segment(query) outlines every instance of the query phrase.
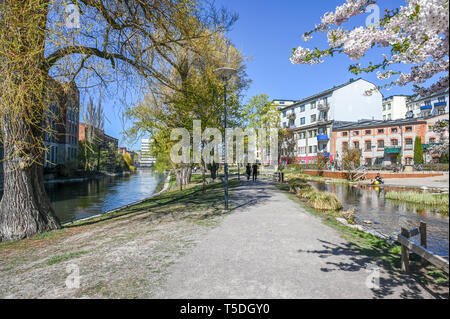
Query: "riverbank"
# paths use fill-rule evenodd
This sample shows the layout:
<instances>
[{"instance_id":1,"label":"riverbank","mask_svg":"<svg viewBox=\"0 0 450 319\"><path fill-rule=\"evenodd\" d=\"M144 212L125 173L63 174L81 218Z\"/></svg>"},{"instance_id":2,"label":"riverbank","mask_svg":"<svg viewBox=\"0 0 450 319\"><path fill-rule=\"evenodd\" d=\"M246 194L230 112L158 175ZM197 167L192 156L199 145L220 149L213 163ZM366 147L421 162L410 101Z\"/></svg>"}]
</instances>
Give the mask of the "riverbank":
<instances>
[{"instance_id":1,"label":"riverbank","mask_svg":"<svg viewBox=\"0 0 450 319\"><path fill-rule=\"evenodd\" d=\"M90 175L82 177L72 177L55 179L47 176L44 180L44 183L48 184L55 183L66 183L81 182L90 180L94 179L98 179L108 177L126 176L129 175L133 174L133 172L127 171L121 171L123 172L113 173L109 173L105 172L101 173L97 173Z\"/></svg>"},{"instance_id":2,"label":"riverbank","mask_svg":"<svg viewBox=\"0 0 450 319\"><path fill-rule=\"evenodd\" d=\"M143 298L150 297L155 290L159 288L167 274L167 268L187 252L208 230L219 222L223 216L223 183L206 185L206 193L201 192L202 185L192 185L182 191L168 191L122 210L70 225L62 229L38 235L27 240L0 243L0 298ZM67 288L65 284L68 274L66 270L69 265L76 265L81 277L80 288ZM240 183L231 180L230 192Z\"/></svg>"},{"instance_id":3,"label":"riverbank","mask_svg":"<svg viewBox=\"0 0 450 319\"><path fill-rule=\"evenodd\" d=\"M319 211L311 207L291 192L290 187L286 184L277 184L277 188L286 194L290 199L298 204L303 209L322 220L327 225L339 231L342 237L357 247L356 249L363 255L379 260L386 269L395 273L400 274L401 263L401 245L383 235L362 225L355 225L352 221L348 222L346 218L341 218L342 214L337 211ZM449 280L448 275L427 262L423 265L419 256L411 256L412 265L410 276L425 287L441 298L448 298L449 294L448 284Z\"/></svg>"}]
</instances>

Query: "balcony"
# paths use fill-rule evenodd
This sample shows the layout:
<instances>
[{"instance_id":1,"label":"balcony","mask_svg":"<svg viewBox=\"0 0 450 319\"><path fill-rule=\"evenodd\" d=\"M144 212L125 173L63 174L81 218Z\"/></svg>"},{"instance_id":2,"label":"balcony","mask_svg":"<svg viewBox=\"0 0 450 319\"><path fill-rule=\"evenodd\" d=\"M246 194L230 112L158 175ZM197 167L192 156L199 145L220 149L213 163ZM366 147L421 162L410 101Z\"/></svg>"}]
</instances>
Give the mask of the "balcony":
<instances>
[{"instance_id":1,"label":"balcony","mask_svg":"<svg viewBox=\"0 0 450 319\"><path fill-rule=\"evenodd\" d=\"M327 111L329 110L329 106L328 102L319 102L317 107L319 111Z\"/></svg>"},{"instance_id":2,"label":"balcony","mask_svg":"<svg viewBox=\"0 0 450 319\"><path fill-rule=\"evenodd\" d=\"M447 103L445 102L438 102L434 104L435 109L436 108L445 107L447 106Z\"/></svg>"},{"instance_id":3,"label":"balcony","mask_svg":"<svg viewBox=\"0 0 450 319\"><path fill-rule=\"evenodd\" d=\"M422 111L427 110L431 110L432 109L432 105L424 105L420 107L421 112Z\"/></svg>"},{"instance_id":4,"label":"balcony","mask_svg":"<svg viewBox=\"0 0 450 319\"><path fill-rule=\"evenodd\" d=\"M318 122L320 124L322 124L328 122L328 120L325 116L325 118L323 117L319 117Z\"/></svg>"},{"instance_id":5,"label":"balcony","mask_svg":"<svg viewBox=\"0 0 450 319\"><path fill-rule=\"evenodd\" d=\"M326 134L320 134L318 135L317 136L317 141L328 141L329 139L328 135Z\"/></svg>"},{"instance_id":6,"label":"balcony","mask_svg":"<svg viewBox=\"0 0 450 319\"><path fill-rule=\"evenodd\" d=\"M290 120L295 120L296 118L296 114L295 113L291 113L287 115L287 118Z\"/></svg>"}]
</instances>

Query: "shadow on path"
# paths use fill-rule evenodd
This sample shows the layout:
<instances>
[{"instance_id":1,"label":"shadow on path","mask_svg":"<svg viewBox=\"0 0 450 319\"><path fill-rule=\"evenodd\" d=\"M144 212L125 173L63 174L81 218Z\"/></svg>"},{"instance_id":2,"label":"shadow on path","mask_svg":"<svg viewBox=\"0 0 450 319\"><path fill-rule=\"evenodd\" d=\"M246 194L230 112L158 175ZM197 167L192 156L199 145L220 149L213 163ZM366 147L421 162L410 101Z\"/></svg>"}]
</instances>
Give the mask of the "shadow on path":
<instances>
[{"instance_id":1,"label":"shadow on path","mask_svg":"<svg viewBox=\"0 0 450 319\"><path fill-rule=\"evenodd\" d=\"M344 256L346 261L344 262L326 261L327 266L321 268L321 272L332 272L336 271L353 272L366 271L369 279L370 273L374 274L377 270L380 275L379 280L379 287L371 289L375 298L384 298L394 294L399 287L405 287L400 294L400 298L411 299L423 299L417 278L415 279L410 275L403 274L398 271L394 270L388 265L386 261L381 260L382 251L375 248L363 248L351 243L341 243L337 244L319 239L318 240L322 245L324 249L316 250L305 250L299 249L298 252L302 254L316 254L321 258L326 259L335 256ZM444 296L438 295L421 284L420 286L435 297L439 298ZM397 257L393 262L399 265L400 261Z\"/></svg>"}]
</instances>

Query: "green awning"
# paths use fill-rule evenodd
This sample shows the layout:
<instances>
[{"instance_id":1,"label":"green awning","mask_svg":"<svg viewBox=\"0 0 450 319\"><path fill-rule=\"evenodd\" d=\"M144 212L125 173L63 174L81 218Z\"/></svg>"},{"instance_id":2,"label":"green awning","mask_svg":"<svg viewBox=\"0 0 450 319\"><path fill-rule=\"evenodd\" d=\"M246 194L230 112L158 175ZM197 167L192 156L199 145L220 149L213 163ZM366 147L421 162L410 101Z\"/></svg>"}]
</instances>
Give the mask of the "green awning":
<instances>
[{"instance_id":1,"label":"green awning","mask_svg":"<svg viewBox=\"0 0 450 319\"><path fill-rule=\"evenodd\" d=\"M437 146L442 144L440 143L433 143L429 144L422 144L423 149L425 150L433 146Z\"/></svg>"},{"instance_id":2,"label":"green awning","mask_svg":"<svg viewBox=\"0 0 450 319\"><path fill-rule=\"evenodd\" d=\"M401 147L393 147L391 148L385 148L385 153L391 154L400 153L401 151Z\"/></svg>"}]
</instances>

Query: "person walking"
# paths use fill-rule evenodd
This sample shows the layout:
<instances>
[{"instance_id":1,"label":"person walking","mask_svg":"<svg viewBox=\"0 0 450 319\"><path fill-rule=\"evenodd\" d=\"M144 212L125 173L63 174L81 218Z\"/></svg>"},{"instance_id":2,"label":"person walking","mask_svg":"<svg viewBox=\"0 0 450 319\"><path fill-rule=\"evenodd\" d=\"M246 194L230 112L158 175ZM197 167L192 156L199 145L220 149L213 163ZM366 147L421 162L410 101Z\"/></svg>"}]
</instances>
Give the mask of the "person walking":
<instances>
[{"instance_id":1,"label":"person walking","mask_svg":"<svg viewBox=\"0 0 450 319\"><path fill-rule=\"evenodd\" d=\"M258 171L258 167L257 163L255 163L252 165L252 169L253 181L256 181L257 179Z\"/></svg>"},{"instance_id":2,"label":"person walking","mask_svg":"<svg viewBox=\"0 0 450 319\"><path fill-rule=\"evenodd\" d=\"M249 181L251 174L251 168L250 163L247 163L246 168L247 181L248 179Z\"/></svg>"}]
</instances>

